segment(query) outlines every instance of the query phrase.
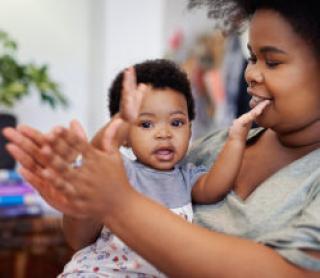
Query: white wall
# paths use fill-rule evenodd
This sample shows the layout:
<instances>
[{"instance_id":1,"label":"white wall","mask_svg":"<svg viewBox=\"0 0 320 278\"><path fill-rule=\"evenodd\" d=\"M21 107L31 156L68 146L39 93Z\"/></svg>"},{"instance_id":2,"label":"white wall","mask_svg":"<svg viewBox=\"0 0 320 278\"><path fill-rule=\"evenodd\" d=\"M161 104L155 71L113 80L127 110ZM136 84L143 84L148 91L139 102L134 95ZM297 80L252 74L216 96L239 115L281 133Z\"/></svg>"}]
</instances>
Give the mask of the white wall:
<instances>
[{"instance_id":1,"label":"white wall","mask_svg":"<svg viewBox=\"0 0 320 278\"><path fill-rule=\"evenodd\" d=\"M90 107L90 124L89 133L91 134L104 123L108 120L107 97L107 91L112 81L118 72L135 63L148 59L162 57L164 49L163 36L164 4L164 0L136 0L132 1L124 0L106 0L100 2L99 7L95 6L95 32L96 38L92 41L96 50L93 66L93 70L100 78L92 77L101 85L97 85L96 90L91 99L92 103ZM95 45L97 41L99 46Z\"/></svg>"},{"instance_id":2,"label":"white wall","mask_svg":"<svg viewBox=\"0 0 320 278\"><path fill-rule=\"evenodd\" d=\"M23 62L49 63L50 67L50 73L54 80L61 84L61 89L71 101L71 107L66 111L60 109L53 111L47 106L39 105L38 95L34 94L25 99L12 110L18 116L19 122L29 124L44 131L48 130L55 124L66 124L73 118L78 118L87 130L90 136L102 125L108 120L107 97L107 91L112 80L118 72L129 65L146 59L162 57L167 45L168 38L176 28L182 28L187 36L187 41L194 37L195 33L211 26L212 22L206 19L204 11L195 11L191 12L186 10L187 0L61 0L0 0L0 28L9 32L11 36L17 40L19 45L19 56Z\"/></svg>"},{"instance_id":3,"label":"white wall","mask_svg":"<svg viewBox=\"0 0 320 278\"><path fill-rule=\"evenodd\" d=\"M61 84L61 89L71 101L71 106L67 112L61 109L53 111L47 106L39 105L38 95L32 94L31 98L27 98L17 105L13 110L18 117L20 123L26 123L41 129L42 130L47 130L55 124L60 123L65 124L72 118L78 118L87 126L88 112L87 101L88 97L87 93L88 89L88 63L89 31L88 27L89 17L88 9L89 5L89 1L85 0L45 0L41 1L33 0L0 0L0 28L8 32L12 37L18 41L19 49L19 56L23 62L35 62L39 64L46 63L50 65L50 73L54 80Z\"/></svg>"}]
</instances>

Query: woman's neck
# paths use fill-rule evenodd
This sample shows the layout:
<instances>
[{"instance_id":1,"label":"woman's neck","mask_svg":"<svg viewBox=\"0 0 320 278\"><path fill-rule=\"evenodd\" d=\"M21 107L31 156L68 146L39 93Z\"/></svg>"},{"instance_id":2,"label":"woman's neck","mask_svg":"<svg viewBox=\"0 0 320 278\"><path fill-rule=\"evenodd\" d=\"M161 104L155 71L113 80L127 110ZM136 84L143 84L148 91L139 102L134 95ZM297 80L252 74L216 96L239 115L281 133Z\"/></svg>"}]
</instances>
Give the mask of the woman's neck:
<instances>
[{"instance_id":1,"label":"woman's neck","mask_svg":"<svg viewBox=\"0 0 320 278\"><path fill-rule=\"evenodd\" d=\"M320 120L316 121L306 127L294 131L281 133L280 132L276 133L276 135L280 144L284 147L291 148L304 149L308 149L311 151L320 147Z\"/></svg>"}]
</instances>

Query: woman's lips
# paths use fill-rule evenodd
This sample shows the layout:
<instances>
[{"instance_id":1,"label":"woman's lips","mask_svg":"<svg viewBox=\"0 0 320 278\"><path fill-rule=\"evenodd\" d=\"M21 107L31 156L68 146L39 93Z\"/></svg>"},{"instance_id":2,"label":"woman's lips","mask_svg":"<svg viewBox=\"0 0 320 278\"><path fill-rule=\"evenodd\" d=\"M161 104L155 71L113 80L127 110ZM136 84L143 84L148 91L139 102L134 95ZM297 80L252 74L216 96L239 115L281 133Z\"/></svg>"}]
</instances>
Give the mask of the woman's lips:
<instances>
[{"instance_id":1,"label":"woman's lips","mask_svg":"<svg viewBox=\"0 0 320 278\"><path fill-rule=\"evenodd\" d=\"M263 101L267 100L271 101L271 99L269 98L261 97L256 95L252 95L252 98L250 100L249 105L252 110L255 106L256 106Z\"/></svg>"}]
</instances>

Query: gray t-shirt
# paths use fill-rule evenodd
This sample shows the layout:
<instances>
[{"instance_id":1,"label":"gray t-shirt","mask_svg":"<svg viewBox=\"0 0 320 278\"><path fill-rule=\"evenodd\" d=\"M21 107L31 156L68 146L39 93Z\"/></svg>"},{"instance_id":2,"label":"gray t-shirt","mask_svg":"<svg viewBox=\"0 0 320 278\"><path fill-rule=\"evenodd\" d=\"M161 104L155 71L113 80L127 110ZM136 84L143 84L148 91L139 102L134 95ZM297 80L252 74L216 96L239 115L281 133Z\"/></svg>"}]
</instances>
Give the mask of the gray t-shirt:
<instances>
[{"instance_id":1,"label":"gray t-shirt","mask_svg":"<svg viewBox=\"0 0 320 278\"><path fill-rule=\"evenodd\" d=\"M135 160L130 160L123 156L124 163L129 181L137 191L171 209L182 207L191 202L191 191L193 186L200 176L207 172L206 167L200 165L200 166L195 167L193 163L189 163L181 165L180 164L176 165L174 169L169 171L161 171L150 168L142 164Z\"/></svg>"},{"instance_id":2,"label":"gray t-shirt","mask_svg":"<svg viewBox=\"0 0 320 278\"><path fill-rule=\"evenodd\" d=\"M194 221L200 225L216 231L253 240L271 247L292 263L309 270L320 271L320 259L313 257L302 251L304 249L320 251L320 149L318 149L293 162L281 169L258 186L246 200L242 200L233 190L220 202L209 205L195 205ZM196 142L191 150L185 161L210 167L216 158L227 137L227 130L214 133ZM252 139L260 133L263 129L252 129L247 139Z\"/></svg>"},{"instance_id":3,"label":"gray t-shirt","mask_svg":"<svg viewBox=\"0 0 320 278\"><path fill-rule=\"evenodd\" d=\"M63 272L59 277L78 277L82 278L95 277L167 277L132 250L119 238L110 231L107 227L104 226L96 242L76 252L69 263L65 266ZM123 157L123 159L129 180L132 186L138 191L148 197L160 203L187 220L192 221L193 214L191 200L191 190L198 178L206 172L206 168L202 166L196 167L192 164L177 165L172 171L159 171L145 166L136 161Z\"/></svg>"}]
</instances>

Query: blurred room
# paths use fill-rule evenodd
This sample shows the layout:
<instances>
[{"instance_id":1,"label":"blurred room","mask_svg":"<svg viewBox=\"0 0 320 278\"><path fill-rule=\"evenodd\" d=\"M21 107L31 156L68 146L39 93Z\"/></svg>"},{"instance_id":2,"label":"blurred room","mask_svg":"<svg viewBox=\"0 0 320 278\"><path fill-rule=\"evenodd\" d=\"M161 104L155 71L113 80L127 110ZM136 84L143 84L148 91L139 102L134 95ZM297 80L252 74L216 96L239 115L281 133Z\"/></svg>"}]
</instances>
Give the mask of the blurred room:
<instances>
[{"instance_id":1,"label":"blurred room","mask_svg":"<svg viewBox=\"0 0 320 278\"><path fill-rule=\"evenodd\" d=\"M248 110L246 94L241 94L245 89L243 77L241 73L245 65L245 39L235 35L226 38L216 31L214 22L205 16L205 11L199 10L188 11L186 0L74 0L0 0L0 31L4 32L18 44L15 53L16 60L23 64L47 65L50 78L58 85L59 90L68 101L68 108L58 104L54 109L40 99L39 94L32 90L9 108L0 102L0 114L13 114L19 124L27 124L46 132L56 124L67 125L74 117L82 123L90 138L109 118L107 106L107 92L111 81L118 72L129 65L149 59L165 57L179 63L189 75L196 103L197 116L193 126L193 140L203 135L210 129L217 129L227 126L233 118ZM30 278L47 277L56 277L72 252L65 244L60 228L60 213L47 206L36 193L24 188L11 203L0 202L1 233L0 244L0 277ZM8 186L16 186L24 181L13 175L14 169L3 164L1 171L0 201L5 199ZM29 205L29 202L33 203L29 210L21 211L21 206ZM24 194L31 195L31 201L24 203L25 198ZM18 198L20 203L13 203ZM3 155L0 160L5 160Z\"/></svg>"}]
</instances>

